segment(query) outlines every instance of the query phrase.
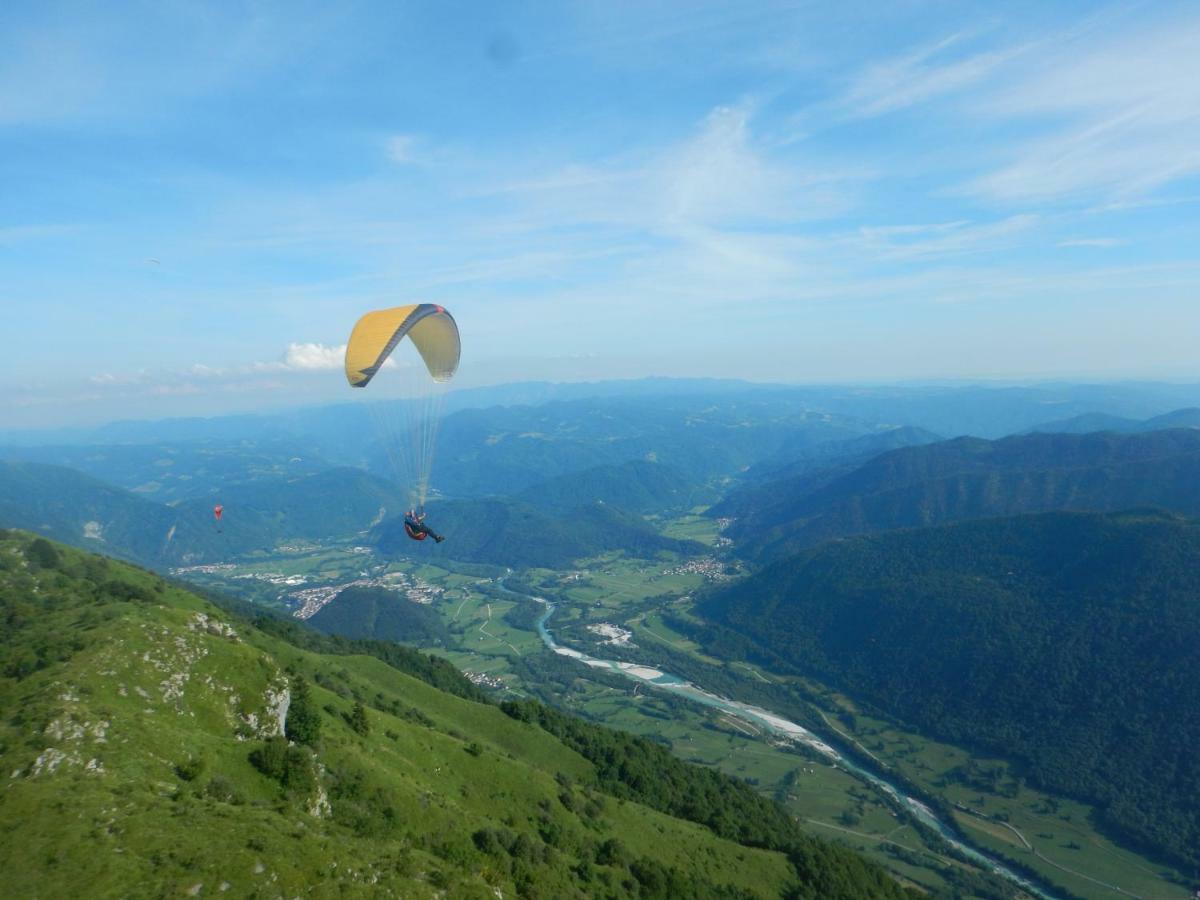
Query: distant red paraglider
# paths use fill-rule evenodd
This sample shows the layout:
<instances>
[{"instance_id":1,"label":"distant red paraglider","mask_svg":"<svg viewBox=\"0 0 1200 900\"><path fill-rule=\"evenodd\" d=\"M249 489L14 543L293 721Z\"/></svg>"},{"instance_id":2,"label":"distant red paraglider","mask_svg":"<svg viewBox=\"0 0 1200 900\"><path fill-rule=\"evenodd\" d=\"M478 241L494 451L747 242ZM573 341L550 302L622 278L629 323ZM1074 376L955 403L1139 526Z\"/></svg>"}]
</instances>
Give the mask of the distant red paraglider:
<instances>
[{"instance_id":1,"label":"distant red paraglider","mask_svg":"<svg viewBox=\"0 0 1200 900\"><path fill-rule=\"evenodd\" d=\"M221 531L221 522L223 511L223 505L218 504L213 507L213 513L216 527L218 531Z\"/></svg>"}]
</instances>

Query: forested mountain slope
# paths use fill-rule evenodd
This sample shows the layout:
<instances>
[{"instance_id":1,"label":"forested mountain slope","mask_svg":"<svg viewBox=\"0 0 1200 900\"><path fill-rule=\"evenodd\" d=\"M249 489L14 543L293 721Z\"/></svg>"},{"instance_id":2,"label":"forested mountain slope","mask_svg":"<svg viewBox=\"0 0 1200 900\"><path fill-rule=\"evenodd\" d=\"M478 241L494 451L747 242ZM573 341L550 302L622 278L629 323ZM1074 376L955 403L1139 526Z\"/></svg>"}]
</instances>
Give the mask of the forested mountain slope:
<instances>
[{"instance_id":1,"label":"forested mountain slope","mask_svg":"<svg viewBox=\"0 0 1200 900\"><path fill-rule=\"evenodd\" d=\"M918 428L902 427L849 439L822 442L800 448L790 447L749 469L741 479L742 483L710 508L708 515L715 517L742 517L804 495L891 450L934 443L940 440L938 436Z\"/></svg>"},{"instance_id":2,"label":"forested mountain slope","mask_svg":"<svg viewBox=\"0 0 1200 900\"><path fill-rule=\"evenodd\" d=\"M420 897L898 897L902 893L884 872L851 853L806 837L780 808L737 781L674 759L647 742L578 721L569 747L544 724L535 703L499 710L445 663L390 643L329 638L286 620L241 620L147 572L14 531L0 534L0 703L8 713L0 724L0 753L6 784L0 815L0 861L12 896L357 895ZM618 797L609 772L615 761L631 778Z\"/></svg>"},{"instance_id":3,"label":"forested mountain slope","mask_svg":"<svg viewBox=\"0 0 1200 900\"><path fill-rule=\"evenodd\" d=\"M701 612L747 637L769 654L943 738L1021 760L1029 778L1046 787L1098 803L1105 825L1148 850L1193 866L1200 865L1200 549L1200 524L1163 513L1051 513L988 520L834 541L777 563L705 599Z\"/></svg>"},{"instance_id":4,"label":"forested mountain slope","mask_svg":"<svg viewBox=\"0 0 1200 900\"><path fill-rule=\"evenodd\" d=\"M760 504L714 509L712 514L741 514L742 521L733 536L741 553L759 558L775 558L834 537L982 518L1062 509L1106 511L1153 505L1190 515L1200 514L1200 431L1179 429L1137 434L1029 434L992 441L964 438L886 452L855 470L830 480L801 480L776 484L776 492L763 491Z\"/></svg>"},{"instance_id":5,"label":"forested mountain slope","mask_svg":"<svg viewBox=\"0 0 1200 900\"><path fill-rule=\"evenodd\" d=\"M569 567L576 559L621 549L646 557L660 550L676 552L702 552L702 544L661 536L641 518L599 502L556 515L548 514L519 501L491 500L437 502L428 506L428 524L448 539L439 545L428 539L418 545L405 535L402 519L390 519L373 528L372 539L383 554L405 554L419 546L423 556L514 567Z\"/></svg>"},{"instance_id":6,"label":"forested mountain slope","mask_svg":"<svg viewBox=\"0 0 1200 900\"><path fill-rule=\"evenodd\" d=\"M354 539L365 535L378 520L403 513L407 496L395 485L357 469L338 468L293 479L264 479L172 505L158 503L69 469L33 463L0 461L0 526L26 528L68 543L158 567L229 560L255 551L273 549L280 541L302 539ZM225 509L220 525L213 518L213 508L219 502Z\"/></svg>"},{"instance_id":7,"label":"forested mountain slope","mask_svg":"<svg viewBox=\"0 0 1200 900\"><path fill-rule=\"evenodd\" d=\"M0 461L0 527L23 527L60 541L146 563L213 558L222 551L222 539L213 522L212 504L198 504L182 510L160 504L67 468L33 463ZM264 524L257 515L239 523L243 538L249 546L258 546L264 539Z\"/></svg>"},{"instance_id":8,"label":"forested mountain slope","mask_svg":"<svg viewBox=\"0 0 1200 900\"><path fill-rule=\"evenodd\" d=\"M128 444L25 446L0 447L0 459L47 464L73 469L162 504L209 495L217 485L240 484L263 479L273 480L294 479L334 467L309 451L305 444L260 434L256 440Z\"/></svg>"},{"instance_id":9,"label":"forested mountain slope","mask_svg":"<svg viewBox=\"0 0 1200 900\"><path fill-rule=\"evenodd\" d=\"M343 590L308 620L309 624L322 632L354 638L365 638L396 641L427 646L443 643L446 637L446 627L440 616L427 605L411 602L403 595L395 591L377 587L351 587Z\"/></svg>"},{"instance_id":10,"label":"forested mountain slope","mask_svg":"<svg viewBox=\"0 0 1200 900\"><path fill-rule=\"evenodd\" d=\"M729 475L759 461L801 434L818 441L852 437L871 430L867 424L849 418L810 411L778 392L749 391L739 394L628 399L606 398L554 402L538 406L463 411L447 417L441 427L432 481L452 497L511 495L556 477L642 459L669 466L690 481L701 483L710 478Z\"/></svg>"},{"instance_id":11,"label":"forested mountain slope","mask_svg":"<svg viewBox=\"0 0 1200 900\"><path fill-rule=\"evenodd\" d=\"M1056 433L1083 433L1103 431L1130 433L1143 432L1176 428L1200 428L1200 408L1188 407L1145 419L1132 419L1100 413L1090 413L1041 424L1029 430L1033 432Z\"/></svg>"},{"instance_id":12,"label":"forested mountain slope","mask_svg":"<svg viewBox=\"0 0 1200 900\"><path fill-rule=\"evenodd\" d=\"M547 512L567 512L576 508L600 502L633 513L665 513L686 511L698 503L711 499L713 492L670 466L645 460L632 460L621 464L601 466L539 482L519 493L516 498Z\"/></svg>"}]
</instances>

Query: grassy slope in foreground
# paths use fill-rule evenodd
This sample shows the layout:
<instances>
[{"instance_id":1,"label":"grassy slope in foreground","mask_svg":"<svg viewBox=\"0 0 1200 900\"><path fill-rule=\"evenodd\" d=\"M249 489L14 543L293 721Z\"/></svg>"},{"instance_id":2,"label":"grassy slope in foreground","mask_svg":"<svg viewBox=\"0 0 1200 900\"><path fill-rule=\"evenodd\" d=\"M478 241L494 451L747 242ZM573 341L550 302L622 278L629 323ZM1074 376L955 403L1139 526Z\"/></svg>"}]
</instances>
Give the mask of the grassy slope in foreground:
<instances>
[{"instance_id":1,"label":"grassy slope in foreground","mask_svg":"<svg viewBox=\"0 0 1200 900\"><path fill-rule=\"evenodd\" d=\"M0 729L5 785L0 817L0 861L7 873L6 890L21 896L167 896L230 890L237 895L333 896L368 889L377 895L478 897L509 896L779 896L895 896L900 892L880 874L846 852L810 841L804 847L808 865L803 883L783 854L741 846L702 827L605 794L592 764L534 725L515 721L495 707L450 695L373 657L315 653L227 617L209 603L140 570L17 534L0 538L0 598L3 602L0 695L6 715ZM289 730L299 721L301 684L306 682L320 732L311 749L297 745L290 750L279 783L249 762L278 733L281 698L290 696ZM353 715L356 698L366 706L365 717Z\"/></svg>"}]
</instances>

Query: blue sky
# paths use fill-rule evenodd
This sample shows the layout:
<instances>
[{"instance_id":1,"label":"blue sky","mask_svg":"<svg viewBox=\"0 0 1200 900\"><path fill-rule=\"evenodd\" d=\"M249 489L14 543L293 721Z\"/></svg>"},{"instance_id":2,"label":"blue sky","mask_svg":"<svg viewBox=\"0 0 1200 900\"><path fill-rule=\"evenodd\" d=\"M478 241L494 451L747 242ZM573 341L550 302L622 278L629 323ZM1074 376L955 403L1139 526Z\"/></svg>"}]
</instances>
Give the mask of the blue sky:
<instances>
[{"instance_id":1,"label":"blue sky","mask_svg":"<svg viewBox=\"0 0 1200 900\"><path fill-rule=\"evenodd\" d=\"M1200 378L1200 9L1193 4L510 2L443 3L17 2L0 5L0 300L5 348L0 367L0 420L13 426L269 408L344 397L339 348L361 311L418 300L443 303L457 315L464 338L463 384L657 375L707 375L796 382L945 378Z\"/></svg>"}]
</instances>

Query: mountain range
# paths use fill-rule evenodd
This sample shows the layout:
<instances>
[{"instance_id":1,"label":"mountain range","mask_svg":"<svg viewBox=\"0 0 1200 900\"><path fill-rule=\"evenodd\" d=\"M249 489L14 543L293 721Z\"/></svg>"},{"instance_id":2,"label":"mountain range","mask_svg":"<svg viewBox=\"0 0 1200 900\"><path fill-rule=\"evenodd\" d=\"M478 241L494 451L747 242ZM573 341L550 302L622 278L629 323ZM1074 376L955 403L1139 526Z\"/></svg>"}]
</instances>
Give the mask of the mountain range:
<instances>
[{"instance_id":1,"label":"mountain range","mask_svg":"<svg viewBox=\"0 0 1200 900\"><path fill-rule=\"evenodd\" d=\"M1190 515L1200 514L1200 431L1178 429L1134 434L1036 434L1013 436L994 441L966 437L885 452L851 471L835 471L830 477L817 473L754 486L735 493L711 509L709 515L739 517L739 525L732 533L738 551L751 558L774 559L836 537L994 516L1063 509L1106 511L1154 505Z\"/></svg>"}]
</instances>

